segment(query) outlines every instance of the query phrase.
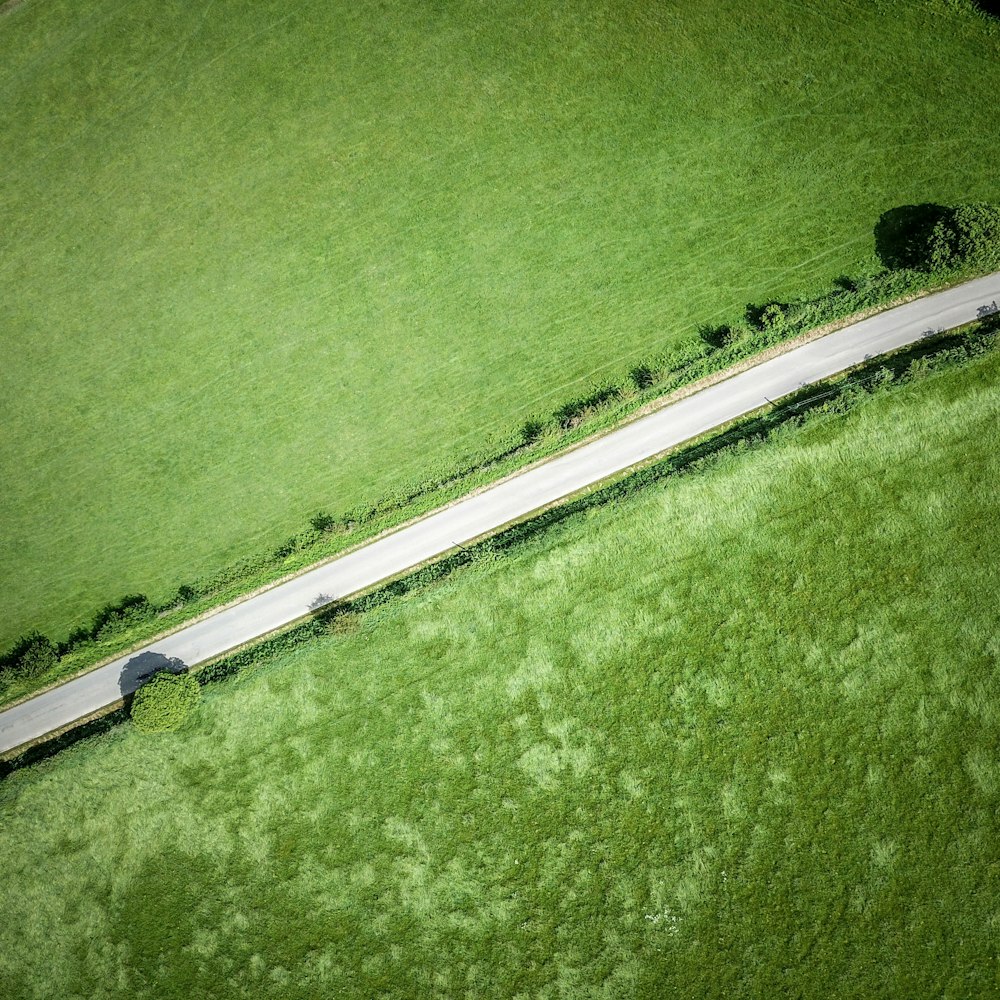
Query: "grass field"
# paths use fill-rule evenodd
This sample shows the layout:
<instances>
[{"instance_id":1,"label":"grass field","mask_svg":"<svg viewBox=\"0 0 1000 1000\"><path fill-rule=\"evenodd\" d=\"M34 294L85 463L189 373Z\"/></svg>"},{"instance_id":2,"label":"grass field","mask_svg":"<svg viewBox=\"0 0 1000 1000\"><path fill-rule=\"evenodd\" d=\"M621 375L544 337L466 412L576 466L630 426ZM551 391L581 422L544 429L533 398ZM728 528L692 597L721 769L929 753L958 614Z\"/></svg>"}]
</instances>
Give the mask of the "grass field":
<instances>
[{"instance_id":1,"label":"grass field","mask_svg":"<svg viewBox=\"0 0 1000 1000\"><path fill-rule=\"evenodd\" d=\"M695 327L770 297L826 288L836 275L869 267L878 215L901 204L995 198L1000 40L960 4L775 2L675 4L463 3L170 3L27 1L0 18L0 421L1 574L6 584L0 648L31 626L62 635L101 603L138 590L154 596L300 530L310 514L360 504L483 448L485 441L657 349L695 335Z\"/></svg>"},{"instance_id":2,"label":"grass field","mask_svg":"<svg viewBox=\"0 0 1000 1000\"><path fill-rule=\"evenodd\" d=\"M0 993L20 997L641 997L988 997L999 989L1000 682L996 603L1000 557L1000 358L995 354L900 389L701 471L568 521L496 564L482 563L242 678L213 687L188 731L152 740L124 727L11 777L1 785Z\"/></svg>"}]
</instances>

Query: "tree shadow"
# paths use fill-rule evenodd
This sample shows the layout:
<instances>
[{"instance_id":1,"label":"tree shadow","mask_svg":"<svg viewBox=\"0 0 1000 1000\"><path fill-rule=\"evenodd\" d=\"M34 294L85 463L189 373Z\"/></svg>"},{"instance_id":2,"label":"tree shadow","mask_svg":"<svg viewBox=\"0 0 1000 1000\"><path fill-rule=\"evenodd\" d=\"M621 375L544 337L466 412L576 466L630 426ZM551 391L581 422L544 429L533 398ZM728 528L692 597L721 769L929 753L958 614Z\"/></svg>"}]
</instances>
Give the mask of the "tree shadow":
<instances>
[{"instance_id":1,"label":"tree shadow","mask_svg":"<svg viewBox=\"0 0 1000 1000\"><path fill-rule=\"evenodd\" d=\"M325 593L321 592L306 606L310 612L316 612L328 606L335 601L334 597Z\"/></svg>"},{"instance_id":2,"label":"tree shadow","mask_svg":"<svg viewBox=\"0 0 1000 1000\"><path fill-rule=\"evenodd\" d=\"M156 674L165 671L177 674L187 671L187 666L181 659L150 651L145 651L130 659L122 669L119 679L119 689L128 706L136 690Z\"/></svg>"},{"instance_id":3,"label":"tree shadow","mask_svg":"<svg viewBox=\"0 0 1000 1000\"><path fill-rule=\"evenodd\" d=\"M888 210L881 215L874 229L876 254L887 269L926 269L928 265L927 255L930 237L935 225L947 216L951 210L947 207L931 203L902 206Z\"/></svg>"},{"instance_id":4,"label":"tree shadow","mask_svg":"<svg viewBox=\"0 0 1000 1000\"><path fill-rule=\"evenodd\" d=\"M974 5L984 13L995 18L1000 18L1000 0L974 0Z\"/></svg>"}]
</instances>

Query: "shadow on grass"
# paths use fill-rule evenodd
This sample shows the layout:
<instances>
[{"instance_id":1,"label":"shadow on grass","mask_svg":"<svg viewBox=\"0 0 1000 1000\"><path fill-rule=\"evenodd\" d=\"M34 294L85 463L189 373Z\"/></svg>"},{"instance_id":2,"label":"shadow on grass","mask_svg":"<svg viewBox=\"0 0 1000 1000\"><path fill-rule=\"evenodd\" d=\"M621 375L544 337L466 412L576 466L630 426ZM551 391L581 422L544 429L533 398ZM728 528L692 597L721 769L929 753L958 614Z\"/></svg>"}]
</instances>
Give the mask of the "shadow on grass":
<instances>
[{"instance_id":1,"label":"shadow on grass","mask_svg":"<svg viewBox=\"0 0 1000 1000\"><path fill-rule=\"evenodd\" d=\"M15 771L44 761L56 756L65 750L83 741L109 732L128 719L128 712L123 708L119 708L95 720L76 727L65 733L46 742L30 748L11 760L0 761L0 781Z\"/></svg>"},{"instance_id":2,"label":"shadow on grass","mask_svg":"<svg viewBox=\"0 0 1000 1000\"><path fill-rule=\"evenodd\" d=\"M947 207L931 203L902 206L888 210L881 215L874 229L876 253L884 266L890 269L908 268L918 270L926 270L928 266L927 253L930 236L935 225L947 216L950 211Z\"/></svg>"}]
</instances>

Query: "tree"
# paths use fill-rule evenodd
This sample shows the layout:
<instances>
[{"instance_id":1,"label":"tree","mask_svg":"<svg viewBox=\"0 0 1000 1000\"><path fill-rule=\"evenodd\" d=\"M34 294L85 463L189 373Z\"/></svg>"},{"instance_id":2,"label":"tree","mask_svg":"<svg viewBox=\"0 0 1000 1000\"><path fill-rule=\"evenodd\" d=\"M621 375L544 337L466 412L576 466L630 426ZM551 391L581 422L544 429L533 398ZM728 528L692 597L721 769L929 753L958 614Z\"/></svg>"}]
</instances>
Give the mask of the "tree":
<instances>
[{"instance_id":1,"label":"tree","mask_svg":"<svg viewBox=\"0 0 1000 1000\"><path fill-rule=\"evenodd\" d=\"M200 703L201 689L196 678L188 673L159 672L136 691L131 708L131 718L136 728L145 733L154 733L172 731L180 727Z\"/></svg>"},{"instance_id":2,"label":"tree","mask_svg":"<svg viewBox=\"0 0 1000 1000\"><path fill-rule=\"evenodd\" d=\"M938 221L931 232L928 251L929 264L933 270L948 270L960 267L966 267L986 271L1000 269L1000 206L988 203L974 203L957 207Z\"/></svg>"}]
</instances>

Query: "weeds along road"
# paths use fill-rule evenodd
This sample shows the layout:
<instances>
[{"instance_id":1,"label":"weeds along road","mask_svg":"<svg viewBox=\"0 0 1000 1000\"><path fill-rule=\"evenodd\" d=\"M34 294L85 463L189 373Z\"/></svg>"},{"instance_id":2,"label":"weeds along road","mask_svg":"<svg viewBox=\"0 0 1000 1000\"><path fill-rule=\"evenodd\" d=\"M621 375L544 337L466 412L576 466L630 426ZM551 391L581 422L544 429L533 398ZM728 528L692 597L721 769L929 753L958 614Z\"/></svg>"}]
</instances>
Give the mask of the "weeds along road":
<instances>
[{"instance_id":1,"label":"weeds along road","mask_svg":"<svg viewBox=\"0 0 1000 1000\"><path fill-rule=\"evenodd\" d=\"M485 534L804 387L855 366L866 359L901 348L928 335L961 326L995 310L1000 299L1000 272L886 311L798 347L538 465L255 596L190 625L169 636L0 713L0 752L5 752L71 725L117 702L137 686L142 665L175 658L191 668L306 616L312 610L377 584Z\"/></svg>"}]
</instances>

